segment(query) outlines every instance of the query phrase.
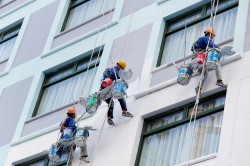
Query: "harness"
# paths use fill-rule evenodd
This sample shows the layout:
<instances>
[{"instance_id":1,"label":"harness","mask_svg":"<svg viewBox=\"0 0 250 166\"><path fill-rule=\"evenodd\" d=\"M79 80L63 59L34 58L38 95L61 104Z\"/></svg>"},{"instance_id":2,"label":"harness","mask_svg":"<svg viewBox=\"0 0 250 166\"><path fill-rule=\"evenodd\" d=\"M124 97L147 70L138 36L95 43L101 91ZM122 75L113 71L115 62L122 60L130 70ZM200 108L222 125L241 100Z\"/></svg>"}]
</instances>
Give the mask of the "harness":
<instances>
[{"instance_id":1,"label":"harness","mask_svg":"<svg viewBox=\"0 0 250 166\"><path fill-rule=\"evenodd\" d=\"M66 120L66 119L70 118L68 116L67 118L63 120L60 127L61 131L61 134L64 134L64 129L68 127L66 126L64 126L64 124Z\"/></svg>"}]
</instances>

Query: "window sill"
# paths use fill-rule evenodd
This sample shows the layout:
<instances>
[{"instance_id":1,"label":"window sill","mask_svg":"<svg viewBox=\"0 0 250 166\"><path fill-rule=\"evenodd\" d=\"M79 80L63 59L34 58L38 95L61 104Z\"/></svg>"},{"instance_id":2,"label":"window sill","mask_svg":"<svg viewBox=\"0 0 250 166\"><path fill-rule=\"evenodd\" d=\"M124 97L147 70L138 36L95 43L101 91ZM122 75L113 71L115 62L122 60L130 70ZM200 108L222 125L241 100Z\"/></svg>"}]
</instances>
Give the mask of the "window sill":
<instances>
[{"instance_id":1,"label":"window sill","mask_svg":"<svg viewBox=\"0 0 250 166\"><path fill-rule=\"evenodd\" d=\"M76 43L85 39L94 35L98 33L98 29L97 29L95 30L94 30L80 37L66 43L51 50L46 53L42 54L40 57L40 58L44 58L63 49L68 47ZM108 24L107 29L113 26L118 24L118 20L116 21L114 21ZM106 25L104 25L100 28L100 32L104 31L106 29Z\"/></svg>"},{"instance_id":2,"label":"window sill","mask_svg":"<svg viewBox=\"0 0 250 166\"><path fill-rule=\"evenodd\" d=\"M0 6L0 11L1 9L2 8L6 6L15 1L17 0L13 0L11 1L6 3Z\"/></svg>"},{"instance_id":3,"label":"window sill","mask_svg":"<svg viewBox=\"0 0 250 166\"><path fill-rule=\"evenodd\" d=\"M188 162L187 162L180 164L174 166L188 166L196 164L202 162L213 159L217 157L217 153L213 153L213 154L208 155L192 160L191 160Z\"/></svg>"},{"instance_id":4,"label":"window sill","mask_svg":"<svg viewBox=\"0 0 250 166\"><path fill-rule=\"evenodd\" d=\"M1 16L0 14L0 19L18 10L22 8L35 1L37 0L29 0L29 1L22 4L7 12L2 14Z\"/></svg>"},{"instance_id":5,"label":"window sill","mask_svg":"<svg viewBox=\"0 0 250 166\"><path fill-rule=\"evenodd\" d=\"M45 150L41 152L25 158L23 159L18 160L14 162L11 163L15 166L16 165L17 165L27 162L28 162L35 159L45 156L47 156L49 153L50 152Z\"/></svg>"},{"instance_id":6,"label":"window sill","mask_svg":"<svg viewBox=\"0 0 250 166\"><path fill-rule=\"evenodd\" d=\"M157 4L160 5L165 2L169 0L157 0Z\"/></svg>"},{"instance_id":7,"label":"window sill","mask_svg":"<svg viewBox=\"0 0 250 166\"><path fill-rule=\"evenodd\" d=\"M157 91L170 86L176 83L177 83L177 78L177 77L170 80L157 85L149 88L140 92L136 93L135 96L136 99L140 98L149 94ZM222 66L232 62L236 60L241 59L242 57L241 53L237 53L239 54L236 54L227 58L220 63ZM196 76L195 74L194 76Z\"/></svg>"},{"instance_id":8,"label":"window sill","mask_svg":"<svg viewBox=\"0 0 250 166\"><path fill-rule=\"evenodd\" d=\"M154 73L158 71L174 65L174 63L176 64L181 62L184 61L184 58L180 58L182 59L178 59L174 61L167 64L162 65L152 70L151 69L151 73ZM231 42L235 39L234 38L230 38L228 39L223 41L217 44L219 46L221 46ZM193 57L193 54L187 56L186 55L185 60L189 59Z\"/></svg>"},{"instance_id":9,"label":"window sill","mask_svg":"<svg viewBox=\"0 0 250 166\"><path fill-rule=\"evenodd\" d=\"M63 35L76 29L84 25L88 24L88 23L93 21L97 19L102 17L103 14L102 14L100 15L99 15L95 17L80 24L67 30L63 31L59 34L54 37L54 39L55 39ZM109 14L109 13L114 11L116 9L114 8L110 10L105 12L104 15Z\"/></svg>"}]
</instances>

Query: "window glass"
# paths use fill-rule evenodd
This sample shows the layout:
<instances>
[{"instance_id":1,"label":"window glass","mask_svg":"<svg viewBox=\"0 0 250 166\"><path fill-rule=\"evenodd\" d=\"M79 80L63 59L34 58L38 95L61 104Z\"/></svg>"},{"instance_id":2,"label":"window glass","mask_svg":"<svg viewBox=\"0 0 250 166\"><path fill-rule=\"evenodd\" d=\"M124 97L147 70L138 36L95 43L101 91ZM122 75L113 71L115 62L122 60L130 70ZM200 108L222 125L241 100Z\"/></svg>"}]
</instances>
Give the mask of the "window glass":
<instances>
[{"instance_id":1,"label":"window glass","mask_svg":"<svg viewBox=\"0 0 250 166\"><path fill-rule=\"evenodd\" d=\"M25 166L44 166L45 162L44 158L43 160L37 161L30 164L25 164Z\"/></svg>"},{"instance_id":2,"label":"window glass","mask_svg":"<svg viewBox=\"0 0 250 166\"><path fill-rule=\"evenodd\" d=\"M222 111L197 120L196 119L195 127L193 121L188 129L188 123L172 128L169 130L149 136L144 138L144 142L139 165L142 166L172 166L194 159L210 154L214 153L218 151L220 135L222 121L223 115ZM194 133L191 132L194 126ZM193 140L192 142L191 137L193 133ZM187 130L187 135L185 139L185 137ZM183 146L185 141L185 146ZM188 155L190 151L190 156Z\"/></svg>"},{"instance_id":3,"label":"window glass","mask_svg":"<svg viewBox=\"0 0 250 166\"><path fill-rule=\"evenodd\" d=\"M47 79L47 83L49 83L59 79L63 77L72 73L73 71L73 66L72 66L68 68L67 68L55 73L55 74L50 75Z\"/></svg>"},{"instance_id":4,"label":"window glass","mask_svg":"<svg viewBox=\"0 0 250 166\"><path fill-rule=\"evenodd\" d=\"M216 10L216 6L218 11L220 9L222 9L220 8L226 7L226 6L235 2L240 1L238 0L220 0L218 6L217 8L217 3L216 1L215 4L213 12L214 11ZM211 7L210 5L207 9L206 14L210 14L211 12Z\"/></svg>"},{"instance_id":5,"label":"window glass","mask_svg":"<svg viewBox=\"0 0 250 166\"><path fill-rule=\"evenodd\" d=\"M11 39L6 41L2 43L0 43L0 62L9 58L10 55L14 45L17 37L13 37L15 38L11 38Z\"/></svg>"},{"instance_id":6,"label":"window glass","mask_svg":"<svg viewBox=\"0 0 250 166\"><path fill-rule=\"evenodd\" d=\"M94 18L95 17L100 15L103 14L104 10L107 11L112 10L110 9L114 8L114 3L109 3L107 4L107 8L104 0L89 0L75 7L70 8L70 9L64 29L65 30L69 29L73 27L89 20ZM73 2L73 4L76 3L78 2ZM113 0L111 1L113 2Z\"/></svg>"},{"instance_id":7,"label":"window glass","mask_svg":"<svg viewBox=\"0 0 250 166\"><path fill-rule=\"evenodd\" d=\"M159 118L148 122L146 127L146 131L149 131L165 125L181 120L182 120L183 116L183 111L181 111L181 112L170 115L169 115L162 117Z\"/></svg>"},{"instance_id":8,"label":"window glass","mask_svg":"<svg viewBox=\"0 0 250 166\"><path fill-rule=\"evenodd\" d=\"M86 94L88 94L91 87L91 79L90 79L93 74L97 74L92 72L94 72L94 68L93 68L89 70L88 77L86 80L85 85L84 84L83 86L86 75L86 71L77 75L71 77L67 79L57 83L44 89L40 103L38 108L37 115L45 113L59 108L72 103L72 94L76 100L78 97L82 96L86 96ZM85 87L84 94L81 94L82 88Z\"/></svg>"},{"instance_id":9,"label":"window glass","mask_svg":"<svg viewBox=\"0 0 250 166\"><path fill-rule=\"evenodd\" d=\"M184 57L185 39L185 29L182 29L182 30L167 36L166 39L161 61L161 65L172 62L175 60L179 59ZM215 20L214 27L216 32L216 36L214 40L216 44L217 43L233 37L234 35L235 26L237 10L237 7L234 8L226 11L222 13L217 15ZM190 55L192 54L191 49L193 43L198 40L198 38L203 36L204 35L203 31L209 26L210 19L207 19L203 21L191 26L186 28L186 45L185 56Z\"/></svg>"},{"instance_id":10,"label":"window glass","mask_svg":"<svg viewBox=\"0 0 250 166\"><path fill-rule=\"evenodd\" d=\"M4 32L3 39L4 40L10 37L14 36L18 34L20 30L20 27L16 28L5 33Z\"/></svg>"},{"instance_id":11,"label":"window glass","mask_svg":"<svg viewBox=\"0 0 250 166\"><path fill-rule=\"evenodd\" d=\"M89 59L84 61L83 61L78 64L77 69L78 70L80 70L84 68L86 69L88 67L89 63ZM97 56L93 56L91 62L90 61L90 66L93 65L95 65L97 58ZM99 62L100 58L100 56L98 59Z\"/></svg>"}]
</instances>

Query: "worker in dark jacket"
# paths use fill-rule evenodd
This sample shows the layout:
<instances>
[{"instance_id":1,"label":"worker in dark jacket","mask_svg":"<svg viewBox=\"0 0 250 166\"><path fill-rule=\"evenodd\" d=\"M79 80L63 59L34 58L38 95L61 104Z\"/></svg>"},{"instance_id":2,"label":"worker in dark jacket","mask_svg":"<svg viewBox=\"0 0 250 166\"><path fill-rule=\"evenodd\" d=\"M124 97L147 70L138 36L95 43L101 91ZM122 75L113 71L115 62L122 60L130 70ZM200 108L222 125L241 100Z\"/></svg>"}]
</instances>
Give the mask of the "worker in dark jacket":
<instances>
[{"instance_id":1,"label":"worker in dark jacket","mask_svg":"<svg viewBox=\"0 0 250 166\"><path fill-rule=\"evenodd\" d=\"M111 81L116 81L116 79L120 79L119 72L120 69L124 70L126 66L126 63L123 61L118 61L116 66L109 68L106 69L103 74L103 81L105 78L109 78L113 80ZM114 125L113 118L114 101L110 98L104 101L108 104L110 103L110 105L107 116L108 118L108 124L110 125ZM119 102L122 109L122 116L131 117L133 117L133 115L127 111L127 107L125 98L120 98L122 99L118 99ZM105 87L101 86L100 90L105 89L103 88Z\"/></svg>"},{"instance_id":2,"label":"worker in dark jacket","mask_svg":"<svg viewBox=\"0 0 250 166\"><path fill-rule=\"evenodd\" d=\"M197 40L193 45L191 49L192 52L193 50L194 55L193 59L197 58L197 55L201 52L205 52L208 45L209 48L216 48L221 49L218 46L213 43L213 39L215 36L215 30L211 28L207 28L204 32L205 35ZM227 85L223 83L222 78L221 71L221 67L220 63L216 63L217 67L215 71L217 80L216 85L223 87L227 87ZM204 75L204 79L202 83L203 84L205 79L208 77L208 71L206 68ZM197 93L198 90L198 86L195 89ZM200 70L199 72L201 72Z\"/></svg>"}]
</instances>

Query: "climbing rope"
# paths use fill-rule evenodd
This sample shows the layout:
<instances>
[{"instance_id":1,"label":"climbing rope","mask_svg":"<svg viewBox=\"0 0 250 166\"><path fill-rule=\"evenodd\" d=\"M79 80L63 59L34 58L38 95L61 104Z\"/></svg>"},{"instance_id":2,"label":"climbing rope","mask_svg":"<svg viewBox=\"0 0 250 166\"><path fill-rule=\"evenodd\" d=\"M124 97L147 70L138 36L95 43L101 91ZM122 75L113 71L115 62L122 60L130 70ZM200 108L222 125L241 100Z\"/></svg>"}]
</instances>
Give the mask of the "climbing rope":
<instances>
[{"instance_id":1,"label":"climbing rope","mask_svg":"<svg viewBox=\"0 0 250 166\"><path fill-rule=\"evenodd\" d=\"M186 140L187 134L189 130L192 120L192 119L194 115L194 120L192 132L190 148L189 147L188 162L187 166L189 163L189 161L192 147L194 132L195 127L196 117L198 110L199 102L201 93L201 89L203 85L204 75L205 74L206 62L207 53L209 46L210 39L211 37L211 32L209 38L208 43L206 49L206 55L203 64L201 76L199 83L198 90L194 107L192 111L190 119L185 135L184 139L184 143L181 149L181 152L177 165L179 164L182 157L183 150L185 146L187 141ZM213 12L215 1L216 0L211 1L211 17L209 23L209 28L212 20L212 28L214 23L215 17L213 20ZM215 14L214 18L216 15L217 8L218 6L219 0L217 2L217 6L215 12ZM212 29L213 31L213 28Z\"/></svg>"},{"instance_id":2,"label":"climbing rope","mask_svg":"<svg viewBox=\"0 0 250 166\"><path fill-rule=\"evenodd\" d=\"M185 64L186 55L185 57L186 51L186 20L185 22L185 32L183 33L185 33L184 37L185 35L184 46L184 66Z\"/></svg>"}]
</instances>

